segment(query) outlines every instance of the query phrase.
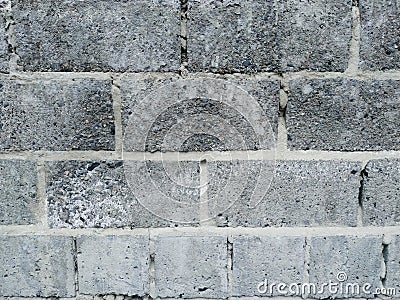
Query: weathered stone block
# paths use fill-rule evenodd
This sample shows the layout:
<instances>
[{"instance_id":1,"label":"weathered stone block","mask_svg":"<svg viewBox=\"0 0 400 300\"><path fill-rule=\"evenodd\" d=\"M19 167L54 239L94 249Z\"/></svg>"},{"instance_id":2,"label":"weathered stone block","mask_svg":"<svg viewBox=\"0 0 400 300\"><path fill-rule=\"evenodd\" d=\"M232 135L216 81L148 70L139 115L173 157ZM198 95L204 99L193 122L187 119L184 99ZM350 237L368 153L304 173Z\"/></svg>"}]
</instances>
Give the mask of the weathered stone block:
<instances>
[{"instance_id":1,"label":"weathered stone block","mask_svg":"<svg viewBox=\"0 0 400 300\"><path fill-rule=\"evenodd\" d=\"M71 237L57 236L22 236L0 236L0 295L5 296L42 297L71 297L75 296L75 274L73 248L73 240Z\"/></svg>"},{"instance_id":2,"label":"weathered stone block","mask_svg":"<svg viewBox=\"0 0 400 300\"><path fill-rule=\"evenodd\" d=\"M7 27L6 21L3 15L1 13L0 15L0 72L5 72L6 74L9 70L9 62L8 45L8 41L7 43L8 36L6 30L6 25Z\"/></svg>"},{"instance_id":3,"label":"weathered stone block","mask_svg":"<svg viewBox=\"0 0 400 300\"><path fill-rule=\"evenodd\" d=\"M309 150L307 149L352 151L357 150L400 150L400 137L398 130L400 123L400 80L374 80L360 81L349 79L298 79L290 82L290 91L287 109L288 146L292 149Z\"/></svg>"},{"instance_id":4,"label":"weathered stone block","mask_svg":"<svg viewBox=\"0 0 400 300\"><path fill-rule=\"evenodd\" d=\"M178 70L180 65L180 0L147 1L143 0L121 0L67 1L52 0L40 1L30 1L18 0L13 2L13 6L17 52L20 58L19 63L26 71L150 71L169 71Z\"/></svg>"}]
</instances>

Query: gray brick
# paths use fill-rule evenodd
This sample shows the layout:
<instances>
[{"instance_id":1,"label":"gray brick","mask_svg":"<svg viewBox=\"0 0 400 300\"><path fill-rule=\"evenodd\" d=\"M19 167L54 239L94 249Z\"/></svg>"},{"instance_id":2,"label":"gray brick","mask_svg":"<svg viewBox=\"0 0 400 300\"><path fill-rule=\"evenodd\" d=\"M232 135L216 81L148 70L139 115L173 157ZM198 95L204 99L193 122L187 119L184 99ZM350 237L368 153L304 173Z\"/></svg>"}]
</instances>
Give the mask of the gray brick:
<instances>
[{"instance_id":1,"label":"gray brick","mask_svg":"<svg viewBox=\"0 0 400 300\"><path fill-rule=\"evenodd\" d=\"M235 78L225 81L220 79L202 78L183 80L175 80L175 78L147 77L123 80L121 84L122 98L122 117L125 136L124 149L128 151L169 151L244 150L269 149L274 146L277 126L279 95L279 82L275 80Z\"/></svg>"},{"instance_id":2,"label":"gray brick","mask_svg":"<svg viewBox=\"0 0 400 300\"><path fill-rule=\"evenodd\" d=\"M304 270L304 257L305 237L285 237L263 236L235 236L233 239L233 296L281 296L272 284L284 283L288 285L295 283L302 283ZM266 285L260 286L259 292L259 285L267 281L270 288L266 288Z\"/></svg>"},{"instance_id":3,"label":"gray brick","mask_svg":"<svg viewBox=\"0 0 400 300\"><path fill-rule=\"evenodd\" d=\"M178 70L180 64L180 0L162 0L158 1L132 0L96 0L88 2L75 0L71 1L48 0L44 1L32 1L18 0L13 2L17 48L17 53L20 57L19 64L27 71L158 71Z\"/></svg>"},{"instance_id":4,"label":"gray brick","mask_svg":"<svg viewBox=\"0 0 400 300\"><path fill-rule=\"evenodd\" d=\"M337 1L312 1L308 3L298 0L284 1L280 2L248 0L244 1L232 0L223 2L208 0L188 0L188 47L189 69L193 71L232 72L287 71L307 70L330 71L342 71L346 70L349 53L349 41L351 37L351 2L343 0Z\"/></svg>"},{"instance_id":5,"label":"gray brick","mask_svg":"<svg viewBox=\"0 0 400 300\"><path fill-rule=\"evenodd\" d=\"M8 72L9 68L8 64L9 62L8 47L6 27L6 21L3 15L0 14L0 72Z\"/></svg>"},{"instance_id":6,"label":"gray brick","mask_svg":"<svg viewBox=\"0 0 400 300\"><path fill-rule=\"evenodd\" d=\"M141 236L79 236L77 239L79 292L83 294L98 295L105 295L109 294L118 295L132 295L143 296L148 293L149 283L149 240L147 235Z\"/></svg>"},{"instance_id":7,"label":"gray brick","mask_svg":"<svg viewBox=\"0 0 400 300\"><path fill-rule=\"evenodd\" d=\"M363 219L365 225L374 225L381 226L400 225L400 183L400 159L385 159L383 160L373 160L368 163L363 174L363 189L362 193Z\"/></svg>"},{"instance_id":8,"label":"gray brick","mask_svg":"<svg viewBox=\"0 0 400 300\"><path fill-rule=\"evenodd\" d=\"M348 79L312 79L308 80L299 79L290 82L290 91L287 112L288 145L292 149L339 150L343 151L366 150L400 150L400 137L398 130L400 123L400 81L392 80L382 81L376 80L360 81Z\"/></svg>"},{"instance_id":9,"label":"gray brick","mask_svg":"<svg viewBox=\"0 0 400 300\"><path fill-rule=\"evenodd\" d=\"M400 236L396 235L388 246L387 251L383 253L386 267L386 273L384 281L384 288L395 288L398 294L400 291Z\"/></svg>"},{"instance_id":10,"label":"gray brick","mask_svg":"<svg viewBox=\"0 0 400 300\"><path fill-rule=\"evenodd\" d=\"M360 0L359 3L360 8L361 28L360 60L360 65L363 70L381 70L400 69L400 39L399 35L400 27L400 9L399 2L395 0Z\"/></svg>"},{"instance_id":11,"label":"gray brick","mask_svg":"<svg viewBox=\"0 0 400 300\"><path fill-rule=\"evenodd\" d=\"M322 237L312 237L310 248L310 262L309 279L310 283L314 283L317 287L322 288L322 284L327 284L331 281L335 283L340 283L338 274L342 272L346 273L347 280L342 281L343 290L336 293L330 293L326 286L323 293L316 293L311 297L322 299L329 297L336 298L344 298L361 297L370 298L375 296L372 293L380 284L381 265L382 257L382 237L376 236L365 236L361 237L349 236L336 236ZM370 294L361 291L364 284L371 284ZM351 288L348 284L357 284L361 287L359 294Z\"/></svg>"},{"instance_id":12,"label":"gray brick","mask_svg":"<svg viewBox=\"0 0 400 300\"><path fill-rule=\"evenodd\" d=\"M199 191L199 166L197 162L180 162L180 166L174 162L107 161L65 161L63 162L48 162L47 167L48 176L47 183L47 196L50 226L55 228L64 227L78 228L83 227L152 227L172 225L176 222L184 222L195 225L198 221Z\"/></svg>"},{"instance_id":13,"label":"gray brick","mask_svg":"<svg viewBox=\"0 0 400 300\"><path fill-rule=\"evenodd\" d=\"M161 236L155 240L155 280L156 296L163 298L167 297L176 298L217 298L221 299L227 297L227 238L223 236L183 236L179 237Z\"/></svg>"},{"instance_id":14,"label":"gray brick","mask_svg":"<svg viewBox=\"0 0 400 300\"><path fill-rule=\"evenodd\" d=\"M36 186L36 164L30 161L14 160L0 160L0 225L7 225L11 224L22 225L33 224L37 222L38 218L36 210L39 204L39 202L36 196L37 191Z\"/></svg>"},{"instance_id":15,"label":"gray brick","mask_svg":"<svg viewBox=\"0 0 400 300\"><path fill-rule=\"evenodd\" d=\"M359 174L361 170L361 163L340 161L280 161L274 162L262 161L238 161L226 162L218 161L208 163L209 185L208 193L210 214L216 217L218 226L241 226L258 227L281 226L357 226L358 197L360 184ZM252 198L253 193L259 199L259 203Z\"/></svg>"},{"instance_id":16,"label":"gray brick","mask_svg":"<svg viewBox=\"0 0 400 300\"><path fill-rule=\"evenodd\" d=\"M71 297L75 296L75 281L73 247L73 239L70 237L56 236L20 236L0 236L0 295L4 296L41 297Z\"/></svg>"},{"instance_id":17,"label":"gray brick","mask_svg":"<svg viewBox=\"0 0 400 300\"><path fill-rule=\"evenodd\" d=\"M77 79L75 80L4 81L0 81L0 100L1 104L0 111L0 150L13 150L17 151L26 150L114 150L114 121L111 94L111 82L86 79Z\"/></svg>"}]
</instances>

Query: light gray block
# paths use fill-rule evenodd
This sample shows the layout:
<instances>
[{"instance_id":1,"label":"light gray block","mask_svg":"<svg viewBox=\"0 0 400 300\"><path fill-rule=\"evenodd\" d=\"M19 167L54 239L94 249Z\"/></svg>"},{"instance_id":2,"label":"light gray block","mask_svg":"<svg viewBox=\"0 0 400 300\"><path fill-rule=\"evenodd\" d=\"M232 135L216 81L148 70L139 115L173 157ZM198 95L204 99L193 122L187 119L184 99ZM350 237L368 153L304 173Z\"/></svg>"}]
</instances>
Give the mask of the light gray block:
<instances>
[{"instance_id":1,"label":"light gray block","mask_svg":"<svg viewBox=\"0 0 400 300\"><path fill-rule=\"evenodd\" d=\"M360 65L361 69L374 71L379 70L396 70L400 69L400 40L399 36L400 26L400 9L399 2L395 0L360 0L359 3L360 8L361 30L360 53Z\"/></svg>"},{"instance_id":2,"label":"light gray block","mask_svg":"<svg viewBox=\"0 0 400 300\"><path fill-rule=\"evenodd\" d=\"M275 140L277 129L277 125L280 83L276 80L233 78L227 80L207 78L196 78L185 80L178 80L174 77L170 78L165 78L153 76L140 77L142 78L121 80L122 104L122 117L124 132L124 151L171 151L246 150L269 149L275 146Z\"/></svg>"},{"instance_id":3,"label":"light gray block","mask_svg":"<svg viewBox=\"0 0 400 300\"><path fill-rule=\"evenodd\" d=\"M29 1L19 0L13 2L13 6L17 52L20 58L19 63L26 71L115 71L119 72L130 71L175 71L179 69L180 63L180 0L162 0L158 1L132 0L96 0L92 1L64 0Z\"/></svg>"},{"instance_id":4,"label":"light gray block","mask_svg":"<svg viewBox=\"0 0 400 300\"><path fill-rule=\"evenodd\" d=\"M221 299L227 297L227 238L223 236L182 236L178 237L170 236L158 236L155 242L155 287L157 297L166 298L214 298Z\"/></svg>"},{"instance_id":5,"label":"light gray block","mask_svg":"<svg viewBox=\"0 0 400 300\"><path fill-rule=\"evenodd\" d=\"M75 273L73 249L73 240L71 237L57 236L6 236L4 235L0 237L0 295L5 296L40 297L75 297Z\"/></svg>"},{"instance_id":6,"label":"light gray block","mask_svg":"<svg viewBox=\"0 0 400 300\"><path fill-rule=\"evenodd\" d=\"M78 254L77 258L78 268L79 292L83 294L96 295L122 295L133 296L131 295L143 296L149 292L149 241L148 236L109 236L79 236L77 239L77 248Z\"/></svg>"},{"instance_id":7,"label":"light gray block","mask_svg":"<svg viewBox=\"0 0 400 300\"><path fill-rule=\"evenodd\" d=\"M364 225L383 226L400 225L400 183L400 159L384 159L380 160L371 160L366 166L363 176L362 204L363 208L363 219Z\"/></svg>"},{"instance_id":8,"label":"light gray block","mask_svg":"<svg viewBox=\"0 0 400 300\"><path fill-rule=\"evenodd\" d=\"M306 2L298 0L275 2L271 0L265 1L247 0L243 1L233 0L226 1L198 0L188 0L188 47L189 71L206 71L227 73L240 72L317 70L321 71L342 71L346 70L349 54L349 43L351 36L352 19L351 14L351 2L343 0L337 1L316 1Z\"/></svg>"},{"instance_id":9,"label":"light gray block","mask_svg":"<svg viewBox=\"0 0 400 300\"><path fill-rule=\"evenodd\" d=\"M310 298L326 299L327 297L338 298L350 298L357 297L374 298L373 292L380 286L380 280L382 256L382 236L363 236L359 237L353 236L322 236L312 238L310 248L310 258L309 281L317 286L319 291L323 288L323 292L314 293ZM323 284L328 284L331 282L338 284L338 290L330 290L326 285L324 288ZM362 292L365 284L370 284L369 293ZM355 285L359 287L359 291L353 286Z\"/></svg>"},{"instance_id":10,"label":"light gray block","mask_svg":"<svg viewBox=\"0 0 400 300\"><path fill-rule=\"evenodd\" d=\"M0 160L0 225L12 225L10 224L21 225L33 224L38 221L37 208L39 204L39 200L36 197L37 190L36 185L37 181L36 170L36 164L30 161L14 160Z\"/></svg>"},{"instance_id":11,"label":"light gray block","mask_svg":"<svg viewBox=\"0 0 400 300\"><path fill-rule=\"evenodd\" d=\"M287 111L288 146L292 149L306 150L310 149L319 150L337 150L344 151L367 150L400 150L400 137L398 130L400 123L400 80L372 80L360 81L349 79L300 79L289 82L290 90Z\"/></svg>"},{"instance_id":12,"label":"light gray block","mask_svg":"<svg viewBox=\"0 0 400 300\"><path fill-rule=\"evenodd\" d=\"M232 227L241 226L258 227L281 226L357 226L358 199L360 180L361 163L340 161L276 161L235 161L229 162L218 161L208 163L208 176L210 184L208 189L209 209L211 216L216 217L218 226L228 226Z\"/></svg>"},{"instance_id":13,"label":"light gray block","mask_svg":"<svg viewBox=\"0 0 400 300\"><path fill-rule=\"evenodd\" d=\"M395 235L387 248L387 253L384 252L384 257L386 269L386 272L384 280L384 288L394 288L397 294L400 290L400 235Z\"/></svg>"},{"instance_id":14,"label":"light gray block","mask_svg":"<svg viewBox=\"0 0 400 300\"><path fill-rule=\"evenodd\" d=\"M56 80L48 81L44 80L30 81L1 81L0 90L0 100L2 104L0 110L0 150L11 150L15 151L32 150L53 150L57 151L70 150L114 150L114 120L111 93L111 82L107 81L87 79L75 79L73 80Z\"/></svg>"},{"instance_id":15,"label":"light gray block","mask_svg":"<svg viewBox=\"0 0 400 300\"><path fill-rule=\"evenodd\" d=\"M8 73L9 69L9 63L8 44L8 35L6 31L6 25L7 27L6 21L3 14L0 13L0 72L3 72Z\"/></svg>"},{"instance_id":16,"label":"light gray block","mask_svg":"<svg viewBox=\"0 0 400 300\"><path fill-rule=\"evenodd\" d=\"M176 222L194 225L198 223L199 187L199 166L197 162L180 162L180 166L176 162L126 161L64 161L62 162L48 162L46 168L48 173L47 186L47 198L50 226L54 228L67 227L73 228L94 227L153 227L174 225Z\"/></svg>"},{"instance_id":17,"label":"light gray block","mask_svg":"<svg viewBox=\"0 0 400 300\"><path fill-rule=\"evenodd\" d=\"M255 236L233 236L233 289L232 296L236 297L249 296L283 296L275 289L277 288L274 284L284 283L288 285L293 283L301 284L303 280L304 266L304 257L305 237ZM268 286L264 285L267 281Z\"/></svg>"}]
</instances>

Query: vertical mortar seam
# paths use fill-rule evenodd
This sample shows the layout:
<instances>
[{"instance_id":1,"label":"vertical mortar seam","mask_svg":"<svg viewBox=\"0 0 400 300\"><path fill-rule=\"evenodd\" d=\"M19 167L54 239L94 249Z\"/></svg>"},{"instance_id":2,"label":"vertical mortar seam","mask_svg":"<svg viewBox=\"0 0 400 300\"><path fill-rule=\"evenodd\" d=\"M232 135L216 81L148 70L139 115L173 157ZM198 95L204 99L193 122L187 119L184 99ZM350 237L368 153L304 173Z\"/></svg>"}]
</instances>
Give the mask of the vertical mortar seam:
<instances>
[{"instance_id":1,"label":"vertical mortar seam","mask_svg":"<svg viewBox=\"0 0 400 300\"><path fill-rule=\"evenodd\" d=\"M227 290L228 298L232 297L233 287L233 239L232 235L228 235L227 238Z\"/></svg>"},{"instance_id":2,"label":"vertical mortar seam","mask_svg":"<svg viewBox=\"0 0 400 300\"><path fill-rule=\"evenodd\" d=\"M115 75L111 75L111 81L112 85L111 90L111 94L113 103L114 123L114 129L115 151L116 155L118 159L123 159L123 141L122 118L122 100L120 86L120 81L119 77Z\"/></svg>"},{"instance_id":3,"label":"vertical mortar seam","mask_svg":"<svg viewBox=\"0 0 400 300\"><path fill-rule=\"evenodd\" d=\"M311 243L311 236L306 236L304 240L304 262L303 279L303 284L309 284L310 282L310 263ZM301 290L301 298L306 299L308 298L308 295L303 294Z\"/></svg>"},{"instance_id":4,"label":"vertical mortar seam","mask_svg":"<svg viewBox=\"0 0 400 300\"><path fill-rule=\"evenodd\" d=\"M287 140L287 135L286 116L286 112L288 100L288 82L283 76L280 82L279 100L278 113L278 119L277 142L277 147L276 147L278 154L284 153L288 151Z\"/></svg>"},{"instance_id":5,"label":"vertical mortar seam","mask_svg":"<svg viewBox=\"0 0 400 300\"><path fill-rule=\"evenodd\" d=\"M155 299L156 297L156 292L155 271L155 242L154 237L150 229L148 230L149 242L149 299Z\"/></svg>"},{"instance_id":6,"label":"vertical mortar seam","mask_svg":"<svg viewBox=\"0 0 400 300\"><path fill-rule=\"evenodd\" d=\"M348 66L344 73L355 75L359 72L360 54L360 35L361 31L360 24L360 13L357 0L354 0L352 8L352 27L351 34L352 32L351 38L349 44L349 57Z\"/></svg>"},{"instance_id":7,"label":"vertical mortar seam","mask_svg":"<svg viewBox=\"0 0 400 300\"><path fill-rule=\"evenodd\" d=\"M182 77L186 77L188 74L188 69L187 71L188 63L187 38L187 22L188 4L188 0L180 0L180 9L181 7L180 16L180 64L179 73Z\"/></svg>"},{"instance_id":8,"label":"vertical mortar seam","mask_svg":"<svg viewBox=\"0 0 400 300\"><path fill-rule=\"evenodd\" d=\"M9 74L14 73L18 70L18 67L17 62L19 58L16 52L16 38L14 33L15 25L14 17L13 17L11 1L8 1L6 6L2 11L6 24L7 47L8 57L9 55L8 60Z\"/></svg>"},{"instance_id":9,"label":"vertical mortar seam","mask_svg":"<svg viewBox=\"0 0 400 300\"><path fill-rule=\"evenodd\" d=\"M365 181L365 177L367 177L366 167L366 163L363 167L363 168L360 173L360 181L358 197L358 203L357 222L357 226L360 227L364 226L364 210L363 201L364 193Z\"/></svg>"},{"instance_id":10,"label":"vertical mortar seam","mask_svg":"<svg viewBox=\"0 0 400 300\"><path fill-rule=\"evenodd\" d=\"M38 160L37 163L37 168L36 172L37 176L36 181L37 179L36 185L37 183L37 197L40 204L39 207L41 207L38 212L40 216L40 224L45 228L49 228L48 223L48 209L46 195L46 175L45 164L44 160Z\"/></svg>"}]
</instances>

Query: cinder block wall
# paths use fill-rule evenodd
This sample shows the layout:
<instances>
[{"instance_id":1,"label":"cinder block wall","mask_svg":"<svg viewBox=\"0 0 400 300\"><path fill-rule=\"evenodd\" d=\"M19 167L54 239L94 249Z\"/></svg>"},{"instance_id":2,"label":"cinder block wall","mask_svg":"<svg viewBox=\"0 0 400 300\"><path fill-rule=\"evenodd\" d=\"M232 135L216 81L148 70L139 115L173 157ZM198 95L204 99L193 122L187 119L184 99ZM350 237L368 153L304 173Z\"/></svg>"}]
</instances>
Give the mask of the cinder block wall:
<instances>
[{"instance_id":1,"label":"cinder block wall","mask_svg":"<svg viewBox=\"0 0 400 300\"><path fill-rule=\"evenodd\" d=\"M214 299L291 296L297 298L349 298L400 297L400 4L398 0L264 0L11 0L2 0L1 5L0 33L0 296L4 298L77 298L84 299L191 298ZM370 289L353 293L338 291L283 293L276 288L278 284L321 287L329 283L370 284Z\"/></svg>"}]
</instances>

